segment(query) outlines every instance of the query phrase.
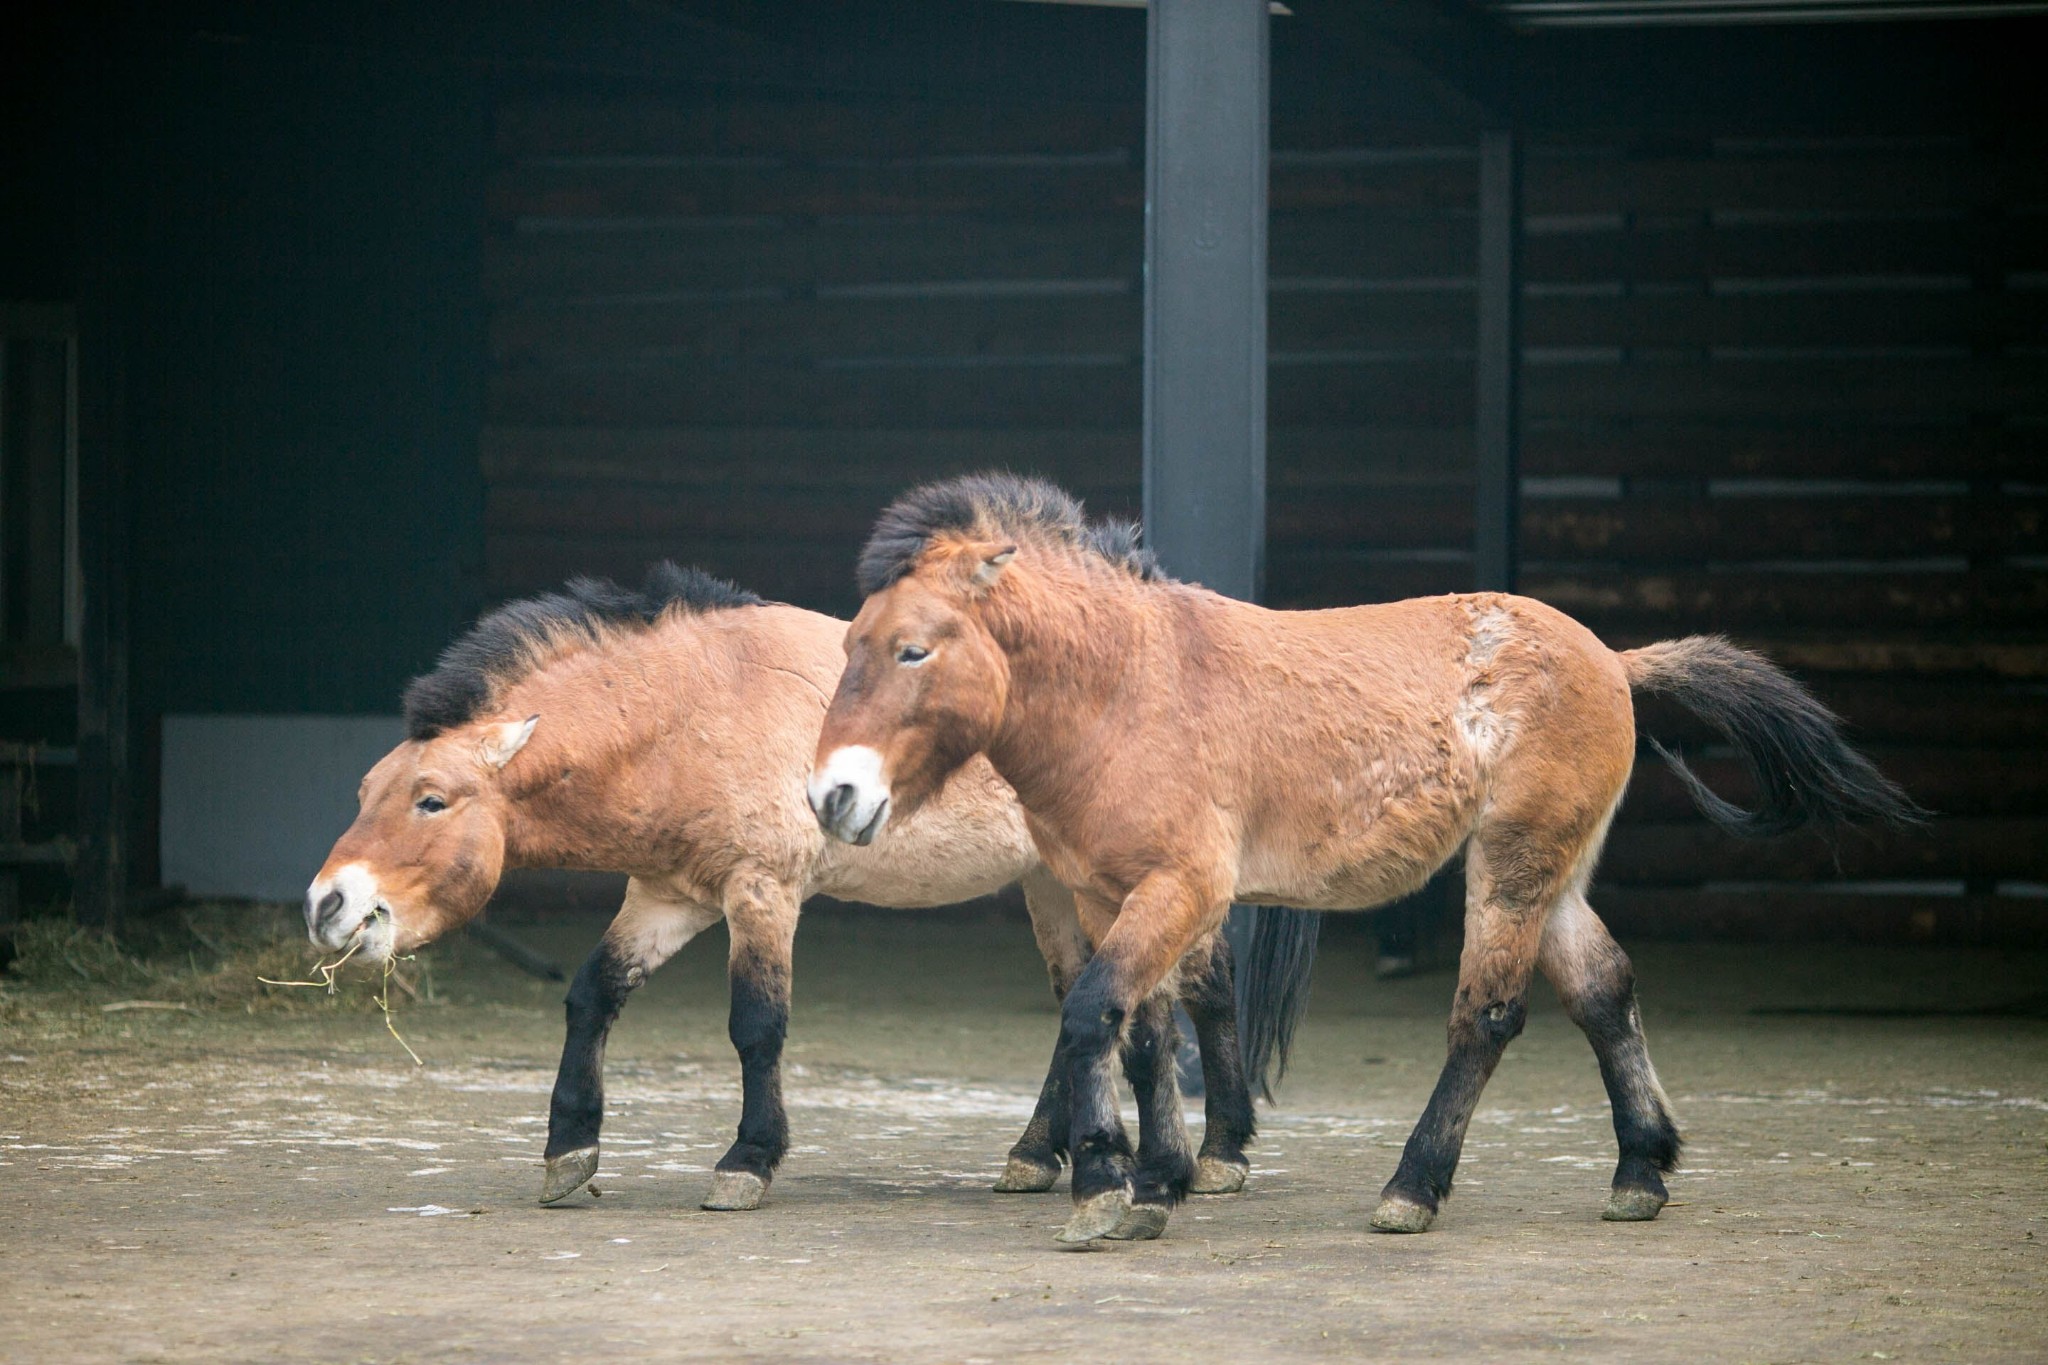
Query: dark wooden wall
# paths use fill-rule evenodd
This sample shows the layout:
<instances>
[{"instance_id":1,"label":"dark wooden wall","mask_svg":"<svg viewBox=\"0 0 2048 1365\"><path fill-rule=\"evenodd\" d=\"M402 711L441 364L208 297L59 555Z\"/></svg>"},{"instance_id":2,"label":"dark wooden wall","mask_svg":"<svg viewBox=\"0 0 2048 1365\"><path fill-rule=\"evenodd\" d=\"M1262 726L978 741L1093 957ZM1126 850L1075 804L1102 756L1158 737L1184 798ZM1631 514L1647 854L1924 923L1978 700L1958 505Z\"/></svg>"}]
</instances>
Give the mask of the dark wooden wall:
<instances>
[{"instance_id":1,"label":"dark wooden wall","mask_svg":"<svg viewBox=\"0 0 2048 1365\"><path fill-rule=\"evenodd\" d=\"M1712 630L1764 647L1810 677L1884 763L1943 817L1926 836L1728 847L1696 819L1658 765L1643 765L1601 881L1617 919L1793 934L1821 925L1962 938L2036 932L2029 884L2048 880L2048 561L2040 512L2048 498L2048 164L2035 149L1946 139L1702 141L1647 147L1584 137L1535 140L1526 169L1523 585L1620 644ZM1143 131L1138 110L813 100L517 105L501 110L485 263L492 365L484 436L487 590L498 597L544 588L577 571L630 576L663 555L697 562L775 596L843 614L854 606L850 566L873 513L907 482L995 465L1056 478L1105 511L1137 506ZM1291 607L1462 589L1470 580L1476 144L1468 132L1390 131L1281 115L1272 154L1270 599ZM1739 793L1729 761L1677 717L1645 712L1657 732L1693 741L1712 780ZM1840 873L1878 896L1815 891Z\"/></svg>"}]
</instances>

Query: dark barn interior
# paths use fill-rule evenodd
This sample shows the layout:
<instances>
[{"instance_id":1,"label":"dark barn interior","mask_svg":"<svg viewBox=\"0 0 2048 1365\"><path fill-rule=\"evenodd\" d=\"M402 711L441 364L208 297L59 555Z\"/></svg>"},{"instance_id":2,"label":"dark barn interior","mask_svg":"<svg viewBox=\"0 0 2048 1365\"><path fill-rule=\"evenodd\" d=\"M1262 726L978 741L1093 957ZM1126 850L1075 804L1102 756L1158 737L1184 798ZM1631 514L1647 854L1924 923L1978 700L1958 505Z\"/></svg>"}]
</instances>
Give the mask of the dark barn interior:
<instances>
[{"instance_id":1,"label":"dark barn interior","mask_svg":"<svg viewBox=\"0 0 2048 1365\"><path fill-rule=\"evenodd\" d=\"M115 6L25 10L10 20L0 276L7 330L6 715L10 783L38 793L5 843L10 914L67 896L99 923L157 884L159 735L165 714L390 714L399 688L484 606L588 572L632 579L659 557L697 563L776 598L846 615L855 605L849 565L877 508L912 481L992 465L1056 478L1105 511L1139 509L1145 23L1115 8L987 2L865 5ZM2048 831L2048 581L2040 468L2048 417L2048 174L2039 86L2012 56L2041 39L2040 21L1550 28L1544 15L1409 2L1372 17L1308 3L1272 20L1266 600L1287 607L1351 603L1475 587L1475 450L1480 272L1482 138L1511 142L1519 331L1516 500L1507 580L1623 643L1715 630L1763 648L1807 677L1938 819L1923 838L1735 848L1708 830L1656 764L1643 765L1602 875L1609 916L1631 932L2040 942ZM1741 778L1709 750L1704 770L1737 794Z\"/></svg>"},{"instance_id":2,"label":"dark barn interior","mask_svg":"<svg viewBox=\"0 0 2048 1365\"><path fill-rule=\"evenodd\" d=\"M436 4L90 0L0 15L0 1023L0 1360L638 1361L1837 1360L2036 1362L2048 1357L2048 1027L2048 167L2048 0L1293 0L1267 15L1268 63L1160 59L1163 16L1260 13L1244 0L445 0ZM619 902L619 880L509 880L475 931L321 993L299 910L371 764L401 738L400 689L491 606L591 573L629 581L673 558L791 604L851 615L855 559L879 509L916 481L993 467L1046 477L1147 528L1170 570L1287 608L1507 587L1557 605L1616 647L1717 632L1778 659L1847 719L1851 739L1935 815L1919 830L1737 843L1715 831L1645 744L1590 898L1635 963L1645 1029L1687 1144L1655 1221L1601 1221L1623 1123L1579 1028L1544 986L1471 1117L1454 1197L1425 1237L1372 1236L1367 1220L1439 1073L1460 931L1452 875L1381 915L1329 915L1292 1067L1259 1118L1244 1192L1188 1199L1159 1240L1052 1251L1069 1199L992 1194L1062 1025L1015 898L938 911L806 910L781 1060L793 1143L758 1211L706 1213L696 1203L757 1086L733 932L716 923L595 1035L604 1161L548 1208L565 988L536 976L584 956ZM1638 722L1736 802L1756 796L1714 734L1652 700ZM1169 174L1157 149L1191 111L1245 139ZM1208 255L1245 291L1206 298L1162 262ZM1199 383L1237 356L1250 376L1212 424ZM1241 535L1213 560L1172 486ZM1248 78L1265 80L1270 123L1240 117Z\"/></svg>"}]
</instances>

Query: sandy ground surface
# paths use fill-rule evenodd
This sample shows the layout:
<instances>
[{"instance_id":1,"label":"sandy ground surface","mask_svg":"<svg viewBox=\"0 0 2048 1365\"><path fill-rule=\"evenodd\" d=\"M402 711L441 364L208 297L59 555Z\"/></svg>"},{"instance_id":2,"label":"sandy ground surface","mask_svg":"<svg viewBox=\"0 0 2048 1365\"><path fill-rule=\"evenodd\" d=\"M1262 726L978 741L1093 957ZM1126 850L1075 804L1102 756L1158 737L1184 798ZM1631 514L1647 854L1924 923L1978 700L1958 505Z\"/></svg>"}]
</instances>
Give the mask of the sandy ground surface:
<instances>
[{"instance_id":1,"label":"sandy ground surface","mask_svg":"<svg viewBox=\"0 0 2048 1365\"><path fill-rule=\"evenodd\" d=\"M1267 1117L1247 1193L1189 1203L1160 1242L1077 1253L1054 1248L1065 1196L996 1196L987 1189L1027 1112L1056 1023L1022 924L875 915L811 917L801 935L787 1086L796 1146L762 1211L708 1214L695 1206L737 1117L736 1065L725 1042L721 937L700 940L635 1000L613 1038L602 1198L535 1205L561 990L519 977L467 945L438 950L438 1007L409 1006L399 1022L427 1065L415 1069L370 1015L102 1014L94 1001L37 996L0 1033L0 1358L8 1361L1021 1360L1459 1359L2045 1361L2048 1348L2048 1022L1965 1011L2039 993L2048 958L1959 952L1646 946L1637 950L1651 1045L1691 1140L1671 1208L1649 1226L1599 1222L1614 1144L1591 1053L1544 993L1475 1120L1457 1194L1424 1237L1371 1235L1365 1221L1438 1069L1449 976L1374 983L1367 940L1351 934L1325 952L1295 1071ZM601 922L579 917L511 928L573 962ZM1758 1013L1791 1007L1904 1013Z\"/></svg>"}]
</instances>

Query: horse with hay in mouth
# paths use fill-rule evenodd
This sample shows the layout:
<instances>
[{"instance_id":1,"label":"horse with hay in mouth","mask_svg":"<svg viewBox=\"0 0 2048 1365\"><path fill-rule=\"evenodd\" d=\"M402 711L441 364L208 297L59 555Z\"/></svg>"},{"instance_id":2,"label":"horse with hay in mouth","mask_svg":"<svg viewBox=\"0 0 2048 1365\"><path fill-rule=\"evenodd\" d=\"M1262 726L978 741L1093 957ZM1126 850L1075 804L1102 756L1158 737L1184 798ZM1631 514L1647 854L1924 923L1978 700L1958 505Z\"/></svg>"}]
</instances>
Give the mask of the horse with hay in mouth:
<instances>
[{"instance_id":1,"label":"horse with hay in mouth","mask_svg":"<svg viewBox=\"0 0 2048 1365\"><path fill-rule=\"evenodd\" d=\"M425 945L478 915L509 866L627 872L624 903L567 992L567 1034L551 1104L542 1202L559 1201L587 1182L598 1166L605 1038L630 993L696 935L723 918L730 933L730 1036L743 1068L743 1110L736 1142L719 1162L705 1208L746 1210L759 1204L789 1143L778 1066L788 1023L792 947L801 902L813 893L901 908L969 901L1019 880L1056 993L1078 978L1088 954L1070 894L1040 866L1012 792L984 761L968 765L920 812L861 850L824 838L804 802L804 785L821 719L843 663L844 622L762 599L698 571L661 564L638 591L591 579L492 612L405 693L408 734L361 782L358 814L308 889L304 911L312 940L372 964ZM1230 959L1219 948L1186 997L1199 1033L1211 1120L1198 1166L1188 1146L1172 1069L1172 1025L1136 1038L1133 1082L1145 1103L1145 1140L1210 1192L1233 1192L1244 1180L1252 1111L1236 1038ZM1064 1068L1056 1057L1032 1120L1012 1151L998 1190L1038 1191L1054 1183L1065 1149Z\"/></svg>"}]
</instances>

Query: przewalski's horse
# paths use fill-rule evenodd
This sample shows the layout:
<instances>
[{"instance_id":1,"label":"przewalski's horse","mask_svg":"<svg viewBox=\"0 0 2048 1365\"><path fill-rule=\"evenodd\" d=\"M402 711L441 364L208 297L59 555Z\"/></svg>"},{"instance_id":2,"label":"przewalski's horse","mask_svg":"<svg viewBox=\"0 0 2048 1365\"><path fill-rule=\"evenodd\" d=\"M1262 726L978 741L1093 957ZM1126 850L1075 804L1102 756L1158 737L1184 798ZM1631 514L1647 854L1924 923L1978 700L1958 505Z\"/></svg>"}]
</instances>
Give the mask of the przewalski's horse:
<instances>
[{"instance_id":1,"label":"przewalski's horse","mask_svg":"<svg viewBox=\"0 0 2048 1365\"><path fill-rule=\"evenodd\" d=\"M508 866L627 872L625 903L567 993L567 1036L551 1106L543 1202L566 1198L597 1170L605 1037L630 992L697 934L723 917L730 932L731 1037L743 1065L743 1113L736 1143L719 1163L706 1208L754 1208L788 1145L779 1078L798 904L813 893L900 907L943 905L987 894L1020 879L1056 992L1063 994L1088 957L1070 894L1038 864L1012 793L983 761L963 770L926 808L863 852L823 838L802 796L821 718L842 665L843 622L763 600L701 573L662 564L638 593L590 580L492 612L406 692L407 738L363 779L359 814L310 886L305 915L314 941L372 962L425 945L479 913ZM1200 1183L1215 1193L1242 1185L1253 1115L1238 1057L1228 950L1205 954L1185 1001L1198 1027L1209 1098ZM1146 1138L1167 1162L1189 1160L1172 1068L1171 1018L1160 1035L1141 1030L1130 1059L1134 1087L1145 1096ZM1065 1148L1063 1069L1057 1060L998 1190L1044 1190L1055 1180Z\"/></svg>"},{"instance_id":2,"label":"przewalski's horse","mask_svg":"<svg viewBox=\"0 0 2048 1365\"><path fill-rule=\"evenodd\" d=\"M1086 524L1076 501L1044 483L985 475L913 491L884 513L859 564L866 601L847 637L848 662L821 734L809 795L823 827L857 840L917 811L958 765L985 754L1018 794L1041 857L1076 896L1095 955L1064 999L1061 1046L1068 1063L1075 1212L1062 1240L1085 1241L1116 1225L1132 1198L1132 1161L1116 1119L1107 1062L1122 1030L1191 945L1213 930L1231 899L1325 910L1378 906L1414 889L1462 848L1466 859L1465 939L1443 1073L1371 1221L1388 1232L1425 1230L1451 1186L1469 1117L1506 1044L1521 1031L1532 970L1543 970L1592 1044L1611 1100L1620 1153L1606 1218L1649 1220L1662 1208L1681 1140L1643 1042L1630 963L1585 900L1587 885L1636 755L1632 691L1665 692L1713 724L1756 776L1762 807L1746 813L1717 798L1666 753L1707 816L1738 834L1773 834L1811 822L1912 821L1918 808L1841 739L1835 718L1775 666L1718 638L1691 638L1615 653L1575 621L1536 601L1500 594L1467 594L1327 611L1274 612L1167 579L1127 526Z\"/></svg>"}]
</instances>

